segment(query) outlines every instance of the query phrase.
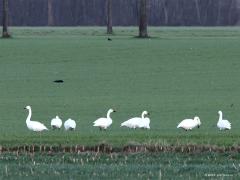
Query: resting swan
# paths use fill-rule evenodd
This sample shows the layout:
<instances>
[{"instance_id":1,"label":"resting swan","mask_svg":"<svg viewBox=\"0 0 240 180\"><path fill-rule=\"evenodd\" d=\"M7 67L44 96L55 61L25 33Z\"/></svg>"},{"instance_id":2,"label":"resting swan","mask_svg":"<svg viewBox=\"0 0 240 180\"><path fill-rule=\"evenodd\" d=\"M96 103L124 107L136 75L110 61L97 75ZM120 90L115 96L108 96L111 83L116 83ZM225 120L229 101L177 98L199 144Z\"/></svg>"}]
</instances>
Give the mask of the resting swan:
<instances>
[{"instance_id":1,"label":"resting swan","mask_svg":"<svg viewBox=\"0 0 240 180\"><path fill-rule=\"evenodd\" d=\"M27 117L26 122L28 129L33 131L40 132L44 130L48 130L45 125L37 121L31 121L32 111L30 106L27 106L23 109L27 109L29 112L29 113Z\"/></svg>"},{"instance_id":2,"label":"resting swan","mask_svg":"<svg viewBox=\"0 0 240 180\"><path fill-rule=\"evenodd\" d=\"M98 119L93 122L95 124L92 126L99 127L101 131L103 129L105 130L112 124L112 120L110 116L110 115L112 112L116 112L115 110L111 109L109 109L107 113L107 118L105 118L103 117Z\"/></svg>"},{"instance_id":3,"label":"resting swan","mask_svg":"<svg viewBox=\"0 0 240 180\"><path fill-rule=\"evenodd\" d=\"M230 130L231 128L231 124L228 120L224 120L222 119L223 115L222 116L222 111L218 111L219 117L218 124L217 122L217 127L221 130Z\"/></svg>"},{"instance_id":4,"label":"resting swan","mask_svg":"<svg viewBox=\"0 0 240 180\"><path fill-rule=\"evenodd\" d=\"M149 115L150 114L146 111L143 111L141 115L141 117L135 117L128 120L122 123L121 122L121 127L125 126L126 127L135 129L136 128L145 128L150 129L150 119L146 117L145 116L145 115Z\"/></svg>"},{"instance_id":5,"label":"resting swan","mask_svg":"<svg viewBox=\"0 0 240 180\"><path fill-rule=\"evenodd\" d=\"M194 119L185 119L179 123L180 124L176 127L178 128L182 128L187 131L187 130L191 130L196 127L197 127L199 128L201 124L200 118L196 116L195 115Z\"/></svg>"},{"instance_id":6,"label":"resting swan","mask_svg":"<svg viewBox=\"0 0 240 180\"><path fill-rule=\"evenodd\" d=\"M150 114L146 111L144 111L143 110L142 115L141 121L140 121L138 126L139 128L150 129L150 120L147 116L146 118L145 116Z\"/></svg>"},{"instance_id":7,"label":"resting swan","mask_svg":"<svg viewBox=\"0 0 240 180\"><path fill-rule=\"evenodd\" d=\"M62 120L58 117L60 116L57 116L51 120L51 127L54 129L60 129L62 125Z\"/></svg>"},{"instance_id":8,"label":"resting swan","mask_svg":"<svg viewBox=\"0 0 240 180\"><path fill-rule=\"evenodd\" d=\"M74 119L73 121L70 117L68 120L66 120L64 124L65 130L75 130L76 126L76 123Z\"/></svg>"}]
</instances>

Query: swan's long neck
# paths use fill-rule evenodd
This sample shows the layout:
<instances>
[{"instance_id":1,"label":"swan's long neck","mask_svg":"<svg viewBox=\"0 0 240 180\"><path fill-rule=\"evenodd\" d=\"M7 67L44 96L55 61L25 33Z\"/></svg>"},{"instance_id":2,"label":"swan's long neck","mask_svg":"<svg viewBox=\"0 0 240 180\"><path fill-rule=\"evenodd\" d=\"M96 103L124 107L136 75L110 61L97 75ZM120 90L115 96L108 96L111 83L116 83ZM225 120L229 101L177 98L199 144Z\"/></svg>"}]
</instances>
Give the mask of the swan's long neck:
<instances>
[{"instance_id":1,"label":"swan's long neck","mask_svg":"<svg viewBox=\"0 0 240 180\"><path fill-rule=\"evenodd\" d=\"M219 112L219 121L223 120L222 119L222 112Z\"/></svg>"},{"instance_id":2,"label":"swan's long neck","mask_svg":"<svg viewBox=\"0 0 240 180\"><path fill-rule=\"evenodd\" d=\"M29 113L26 120L26 124L28 122L30 122L32 114L32 113L31 109L27 109L29 110Z\"/></svg>"},{"instance_id":3,"label":"swan's long neck","mask_svg":"<svg viewBox=\"0 0 240 180\"><path fill-rule=\"evenodd\" d=\"M145 114L147 113L143 112L142 113L141 118L144 119L145 118Z\"/></svg>"},{"instance_id":4,"label":"swan's long neck","mask_svg":"<svg viewBox=\"0 0 240 180\"><path fill-rule=\"evenodd\" d=\"M107 114L107 118L110 119L112 118L110 116L111 112L112 111L108 111Z\"/></svg>"}]
</instances>

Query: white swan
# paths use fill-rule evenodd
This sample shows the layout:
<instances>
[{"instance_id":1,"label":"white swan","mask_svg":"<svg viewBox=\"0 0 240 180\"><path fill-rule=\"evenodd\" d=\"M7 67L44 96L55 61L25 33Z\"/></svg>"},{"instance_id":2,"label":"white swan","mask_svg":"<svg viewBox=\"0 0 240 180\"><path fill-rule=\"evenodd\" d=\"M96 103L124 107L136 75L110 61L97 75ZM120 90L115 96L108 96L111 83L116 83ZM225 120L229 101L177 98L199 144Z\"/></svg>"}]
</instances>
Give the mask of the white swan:
<instances>
[{"instance_id":1,"label":"white swan","mask_svg":"<svg viewBox=\"0 0 240 180\"><path fill-rule=\"evenodd\" d=\"M126 121L125 120L122 124L121 122L121 127L125 127L124 126L129 128L133 128L134 129L138 127L139 118L140 119L142 118L136 117L130 119Z\"/></svg>"},{"instance_id":2,"label":"white swan","mask_svg":"<svg viewBox=\"0 0 240 180\"><path fill-rule=\"evenodd\" d=\"M29 112L29 113L27 117L26 122L28 129L33 131L40 132L44 130L48 130L45 125L37 121L31 121L32 111L30 106L27 106L23 109L27 109Z\"/></svg>"},{"instance_id":3,"label":"white swan","mask_svg":"<svg viewBox=\"0 0 240 180\"><path fill-rule=\"evenodd\" d=\"M217 127L221 130L230 130L231 128L231 124L228 120L224 120L222 119L223 115L222 116L222 111L218 111L219 117L218 124L217 122Z\"/></svg>"},{"instance_id":4,"label":"white swan","mask_svg":"<svg viewBox=\"0 0 240 180\"><path fill-rule=\"evenodd\" d=\"M197 127L199 128L201 124L200 118L196 116L195 115L194 119L185 119L179 123L180 124L176 127L178 128L182 128L187 131L187 130L191 130L196 127Z\"/></svg>"},{"instance_id":5,"label":"white swan","mask_svg":"<svg viewBox=\"0 0 240 180\"><path fill-rule=\"evenodd\" d=\"M141 122L138 123L138 127L141 128L150 129L150 120L147 116L146 118L145 116L150 114L146 111L143 111L142 113L141 120L138 120Z\"/></svg>"},{"instance_id":6,"label":"white swan","mask_svg":"<svg viewBox=\"0 0 240 180\"><path fill-rule=\"evenodd\" d=\"M62 120L58 117L60 116L57 116L51 120L51 127L54 129L60 129L62 125Z\"/></svg>"},{"instance_id":7,"label":"white swan","mask_svg":"<svg viewBox=\"0 0 240 180\"><path fill-rule=\"evenodd\" d=\"M75 130L76 126L76 122L70 118L67 120L66 120L64 124L65 130Z\"/></svg>"},{"instance_id":8,"label":"white swan","mask_svg":"<svg viewBox=\"0 0 240 180\"><path fill-rule=\"evenodd\" d=\"M145 128L150 129L150 119L144 116L150 114L146 111L143 111L141 117L135 117L128 120L122 123L121 122L121 127L125 126L126 127L135 129L136 128Z\"/></svg>"},{"instance_id":9,"label":"white swan","mask_svg":"<svg viewBox=\"0 0 240 180\"><path fill-rule=\"evenodd\" d=\"M93 122L95 124L92 126L99 127L101 131L102 129L106 130L112 123L112 120L110 116L110 115L112 112L116 112L115 110L111 109L109 109L107 113L107 118L100 118Z\"/></svg>"}]
</instances>

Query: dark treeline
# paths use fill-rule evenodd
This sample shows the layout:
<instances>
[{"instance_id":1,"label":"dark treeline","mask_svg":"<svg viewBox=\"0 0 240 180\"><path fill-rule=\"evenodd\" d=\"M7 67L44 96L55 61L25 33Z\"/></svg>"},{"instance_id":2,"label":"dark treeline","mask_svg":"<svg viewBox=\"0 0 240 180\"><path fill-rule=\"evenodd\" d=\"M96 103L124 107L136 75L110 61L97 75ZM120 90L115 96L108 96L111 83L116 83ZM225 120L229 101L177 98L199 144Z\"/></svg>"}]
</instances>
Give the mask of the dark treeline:
<instances>
[{"instance_id":1,"label":"dark treeline","mask_svg":"<svg viewBox=\"0 0 240 180\"><path fill-rule=\"evenodd\" d=\"M45 26L49 25L56 26L99 25L101 26L106 25L106 0L30 0L9 0L9 26ZM160 25L164 26L168 25L175 26L212 26L235 25L240 25L240 0L149 0L150 13L149 16L149 25L159 26ZM112 20L113 26L119 25L123 26L138 25L138 11L139 0L112 0ZM2 24L2 13L0 13L0 21ZM2 12L2 0L1 0L0 9Z\"/></svg>"}]
</instances>

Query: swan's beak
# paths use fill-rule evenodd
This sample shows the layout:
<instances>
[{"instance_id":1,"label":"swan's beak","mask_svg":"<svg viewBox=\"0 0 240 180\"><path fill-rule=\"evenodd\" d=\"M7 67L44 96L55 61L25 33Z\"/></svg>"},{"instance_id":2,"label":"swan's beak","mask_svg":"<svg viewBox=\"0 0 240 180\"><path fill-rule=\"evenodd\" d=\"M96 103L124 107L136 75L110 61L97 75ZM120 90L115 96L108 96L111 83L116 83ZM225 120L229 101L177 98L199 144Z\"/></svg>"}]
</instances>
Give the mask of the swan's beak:
<instances>
[{"instance_id":1,"label":"swan's beak","mask_svg":"<svg viewBox=\"0 0 240 180\"><path fill-rule=\"evenodd\" d=\"M114 109L113 112L116 112Z\"/></svg>"},{"instance_id":2,"label":"swan's beak","mask_svg":"<svg viewBox=\"0 0 240 180\"><path fill-rule=\"evenodd\" d=\"M23 108L26 109L26 107Z\"/></svg>"}]
</instances>

